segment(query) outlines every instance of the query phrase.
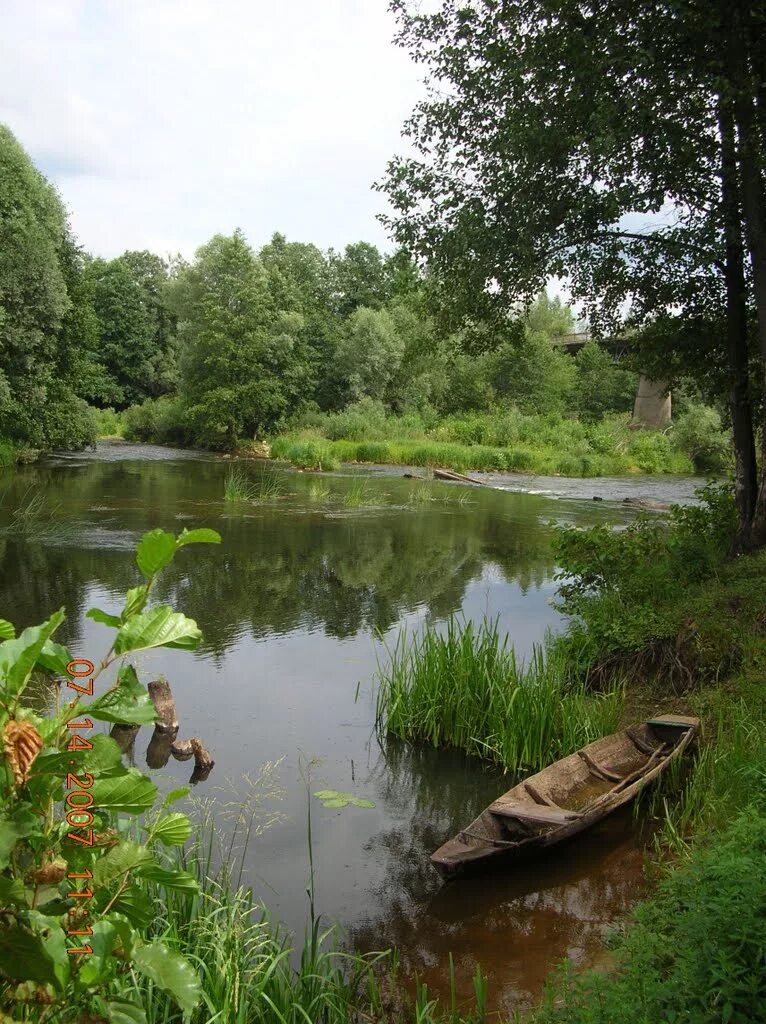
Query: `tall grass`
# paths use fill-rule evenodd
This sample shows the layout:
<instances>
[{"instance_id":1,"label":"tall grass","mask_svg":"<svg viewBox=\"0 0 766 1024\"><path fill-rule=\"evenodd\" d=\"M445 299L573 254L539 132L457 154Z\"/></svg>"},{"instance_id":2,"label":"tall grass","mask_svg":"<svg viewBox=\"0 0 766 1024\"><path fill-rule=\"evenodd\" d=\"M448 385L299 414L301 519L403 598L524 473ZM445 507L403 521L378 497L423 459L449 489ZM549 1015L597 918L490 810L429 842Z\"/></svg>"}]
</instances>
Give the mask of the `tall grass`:
<instances>
[{"instance_id":1,"label":"tall grass","mask_svg":"<svg viewBox=\"0 0 766 1024\"><path fill-rule=\"evenodd\" d=\"M360 481L355 481L348 490L343 494L342 501L345 506L351 508L367 507L376 504L377 499L374 493L370 490L366 481L362 480Z\"/></svg>"},{"instance_id":2,"label":"tall grass","mask_svg":"<svg viewBox=\"0 0 766 1024\"><path fill-rule=\"evenodd\" d=\"M16 461L17 450L14 445L7 441L0 439L0 468L9 467L14 465Z\"/></svg>"},{"instance_id":3,"label":"tall grass","mask_svg":"<svg viewBox=\"0 0 766 1024\"><path fill-rule=\"evenodd\" d=\"M251 502L272 500L284 494L284 481L276 472L264 472L255 482L243 470L232 468L228 472L224 482L224 500L230 502Z\"/></svg>"},{"instance_id":4,"label":"tall grass","mask_svg":"<svg viewBox=\"0 0 766 1024\"><path fill-rule=\"evenodd\" d=\"M27 540L48 541L54 540L64 535L67 531L67 524L61 520L59 513L60 509L58 504L50 506L43 492L37 491L30 487L22 495L18 505L11 510L9 524L0 529L0 535L13 535ZM5 504L5 494L0 499L0 508Z\"/></svg>"},{"instance_id":5,"label":"tall grass","mask_svg":"<svg viewBox=\"0 0 766 1024\"><path fill-rule=\"evenodd\" d=\"M426 741L437 747L456 747L492 760L512 771L537 769L618 727L623 701L622 687L617 686L605 694L590 694L582 684L568 684L565 658L554 645L536 649L528 665L520 664L507 639L501 641L496 622L460 623L451 618L444 634L429 626L420 637L412 638L402 631L387 664L378 671L377 719L379 727L402 739Z\"/></svg>"}]
</instances>

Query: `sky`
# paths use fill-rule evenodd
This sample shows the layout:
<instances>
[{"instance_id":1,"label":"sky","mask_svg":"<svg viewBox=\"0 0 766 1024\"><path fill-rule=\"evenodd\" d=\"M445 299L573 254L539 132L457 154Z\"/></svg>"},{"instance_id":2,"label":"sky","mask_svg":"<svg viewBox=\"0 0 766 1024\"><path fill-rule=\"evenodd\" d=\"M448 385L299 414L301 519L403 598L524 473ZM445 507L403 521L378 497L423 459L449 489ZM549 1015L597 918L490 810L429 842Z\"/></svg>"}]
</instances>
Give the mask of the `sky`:
<instances>
[{"instance_id":1,"label":"sky","mask_svg":"<svg viewBox=\"0 0 766 1024\"><path fill-rule=\"evenodd\" d=\"M0 0L0 121L7 123L39 168L59 189L79 241L92 253L110 258L128 249L148 249L164 255L179 252L188 257L213 235L242 227L253 246L262 245L278 230L290 239L338 249L361 239L391 248L376 214L385 210L385 198L370 188L394 153L407 151L400 128L423 92L422 72L392 40L396 25L385 0L147 0Z\"/></svg>"}]
</instances>

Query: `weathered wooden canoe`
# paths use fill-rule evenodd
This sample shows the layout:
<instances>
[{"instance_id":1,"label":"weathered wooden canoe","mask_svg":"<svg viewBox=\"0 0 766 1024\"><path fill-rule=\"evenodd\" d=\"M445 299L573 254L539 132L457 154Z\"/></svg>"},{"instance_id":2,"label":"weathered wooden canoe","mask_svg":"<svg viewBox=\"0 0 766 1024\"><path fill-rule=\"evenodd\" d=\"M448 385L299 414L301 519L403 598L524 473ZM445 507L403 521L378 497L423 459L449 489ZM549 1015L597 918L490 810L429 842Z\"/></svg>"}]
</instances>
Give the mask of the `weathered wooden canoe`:
<instances>
[{"instance_id":1,"label":"weathered wooden canoe","mask_svg":"<svg viewBox=\"0 0 766 1024\"><path fill-rule=\"evenodd\" d=\"M634 798L641 789L655 779L692 743L699 731L700 724L697 718L668 715L652 719L596 741L555 763L517 785L498 798L464 830L440 847L430 858L434 866L445 879L466 874L538 849L550 847L582 831Z\"/></svg>"}]
</instances>

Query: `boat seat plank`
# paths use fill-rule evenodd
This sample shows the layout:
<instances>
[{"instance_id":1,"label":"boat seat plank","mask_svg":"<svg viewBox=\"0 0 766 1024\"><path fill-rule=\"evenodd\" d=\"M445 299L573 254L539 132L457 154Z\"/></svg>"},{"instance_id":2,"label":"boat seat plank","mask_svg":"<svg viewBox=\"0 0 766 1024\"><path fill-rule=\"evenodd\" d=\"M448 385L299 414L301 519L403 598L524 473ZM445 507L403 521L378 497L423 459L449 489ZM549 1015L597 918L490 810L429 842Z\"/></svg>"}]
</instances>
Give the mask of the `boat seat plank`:
<instances>
[{"instance_id":1,"label":"boat seat plank","mask_svg":"<svg viewBox=\"0 0 766 1024\"><path fill-rule=\"evenodd\" d=\"M530 804L499 799L489 806L488 810L494 815L501 817L515 819L524 822L543 824L561 825L579 818L581 814L575 811L570 811L556 807Z\"/></svg>"}]
</instances>

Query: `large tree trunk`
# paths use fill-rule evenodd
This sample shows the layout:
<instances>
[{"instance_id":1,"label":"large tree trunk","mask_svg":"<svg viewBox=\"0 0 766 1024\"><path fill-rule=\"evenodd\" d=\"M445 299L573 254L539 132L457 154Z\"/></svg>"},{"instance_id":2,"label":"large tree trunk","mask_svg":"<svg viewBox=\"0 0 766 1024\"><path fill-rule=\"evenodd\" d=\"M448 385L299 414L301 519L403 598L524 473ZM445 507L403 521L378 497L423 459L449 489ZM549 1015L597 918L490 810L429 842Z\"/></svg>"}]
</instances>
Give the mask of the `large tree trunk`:
<instances>
[{"instance_id":1,"label":"large tree trunk","mask_svg":"<svg viewBox=\"0 0 766 1024\"><path fill-rule=\"evenodd\" d=\"M748 371L748 352L745 275L736 161L733 115L728 101L721 99L719 106L719 125L721 136L721 183L725 247L726 318L730 384L729 399L735 455L735 492L739 527L732 547L736 554L751 546L751 532L757 492L757 467Z\"/></svg>"},{"instance_id":2,"label":"large tree trunk","mask_svg":"<svg viewBox=\"0 0 766 1024\"><path fill-rule=\"evenodd\" d=\"M741 0L732 7L732 55L730 67L734 89L734 111L737 133L737 156L739 165L746 240L752 268L754 297L757 317L759 351L764 384L764 394L766 394L766 201L761 164L761 151L755 105L756 93L748 35L748 5ZM762 413L762 465L752 531L752 540L755 546L766 544L766 424ZM766 411L766 400L761 406Z\"/></svg>"}]
</instances>

